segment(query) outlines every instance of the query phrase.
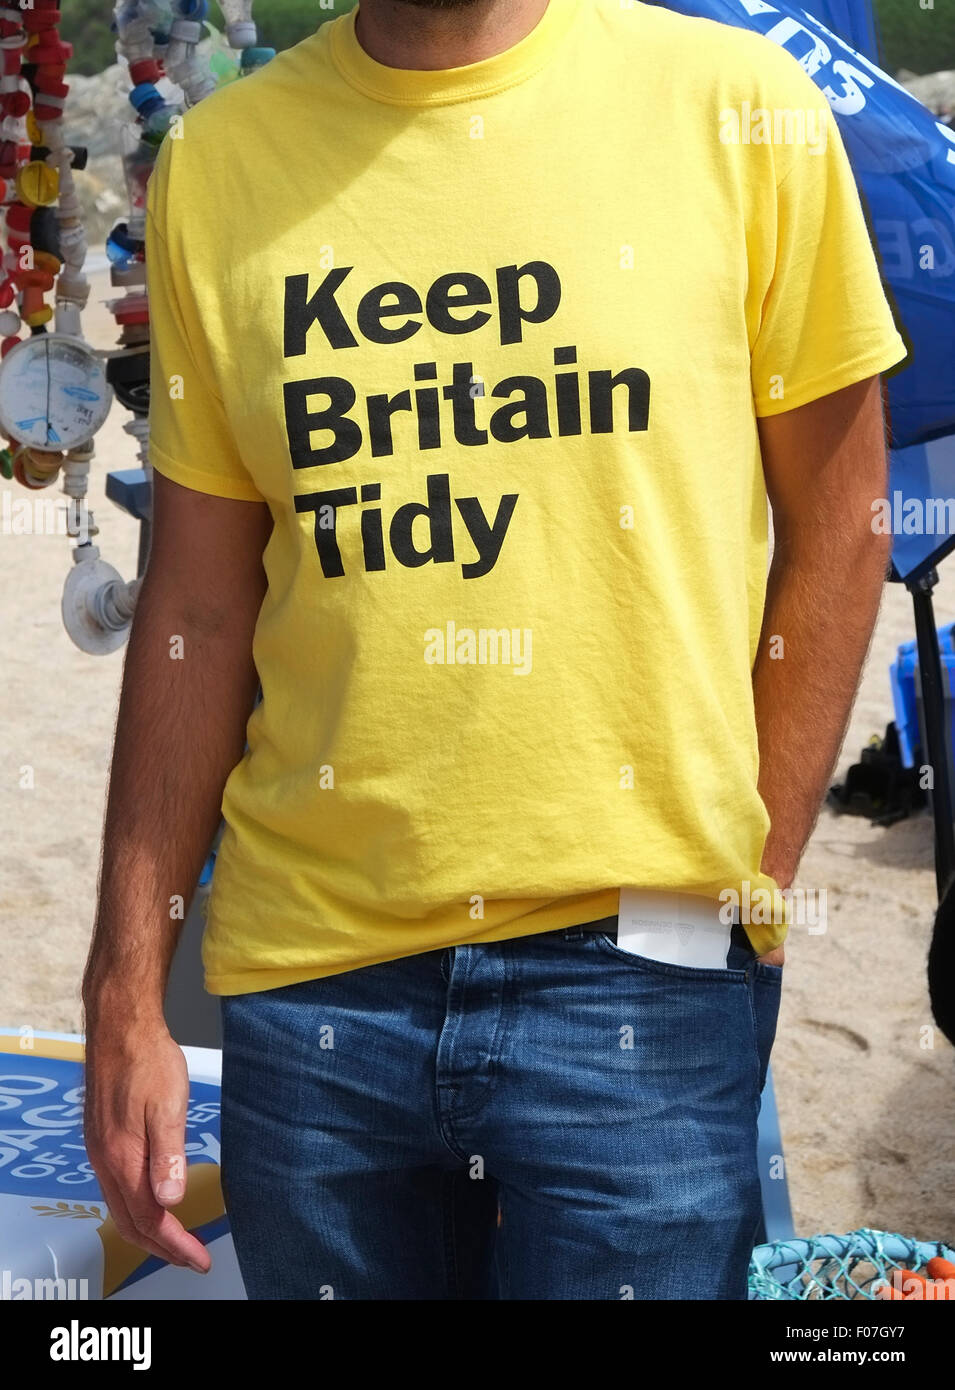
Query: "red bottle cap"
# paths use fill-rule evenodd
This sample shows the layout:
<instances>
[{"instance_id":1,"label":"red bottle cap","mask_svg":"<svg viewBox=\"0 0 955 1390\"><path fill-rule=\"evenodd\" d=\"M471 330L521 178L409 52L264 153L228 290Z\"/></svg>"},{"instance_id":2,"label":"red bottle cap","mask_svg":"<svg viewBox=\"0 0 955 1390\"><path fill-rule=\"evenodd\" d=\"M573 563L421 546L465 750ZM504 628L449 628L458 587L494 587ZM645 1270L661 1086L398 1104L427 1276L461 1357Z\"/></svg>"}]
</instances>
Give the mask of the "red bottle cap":
<instances>
[{"instance_id":1,"label":"red bottle cap","mask_svg":"<svg viewBox=\"0 0 955 1390\"><path fill-rule=\"evenodd\" d=\"M62 81L62 76L57 73L49 73L37 72L35 79L35 85L38 92L51 97L65 98L69 92L69 85Z\"/></svg>"},{"instance_id":2,"label":"red bottle cap","mask_svg":"<svg viewBox=\"0 0 955 1390\"><path fill-rule=\"evenodd\" d=\"M65 97L69 91L69 85L63 80L64 74L62 68L37 68L34 76L33 84L37 92L52 97Z\"/></svg>"},{"instance_id":3,"label":"red bottle cap","mask_svg":"<svg viewBox=\"0 0 955 1390\"><path fill-rule=\"evenodd\" d=\"M162 75L160 64L153 58L142 58L131 63L129 69L131 80L134 86L143 83L155 83L159 81Z\"/></svg>"},{"instance_id":4,"label":"red bottle cap","mask_svg":"<svg viewBox=\"0 0 955 1390\"><path fill-rule=\"evenodd\" d=\"M36 41L28 44L26 56L28 62L41 66L56 65L64 69L73 52L72 45L61 40L55 30L48 30L36 36Z\"/></svg>"},{"instance_id":5,"label":"red bottle cap","mask_svg":"<svg viewBox=\"0 0 955 1390\"><path fill-rule=\"evenodd\" d=\"M17 91L5 94L2 100L2 105L6 114L19 118L23 116L31 109L31 96L29 91L17 90Z\"/></svg>"},{"instance_id":6,"label":"red bottle cap","mask_svg":"<svg viewBox=\"0 0 955 1390\"><path fill-rule=\"evenodd\" d=\"M28 33L35 32L45 29L55 29L61 21L61 11L53 6L39 6L24 13L24 27Z\"/></svg>"},{"instance_id":7,"label":"red bottle cap","mask_svg":"<svg viewBox=\"0 0 955 1390\"><path fill-rule=\"evenodd\" d=\"M34 109L36 117L41 123L48 124L63 118L63 103L62 99L56 104L51 104L50 99L44 100L38 99Z\"/></svg>"},{"instance_id":8,"label":"red bottle cap","mask_svg":"<svg viewBox=\"0 0 955 1390\"><path fill-rule=\"evenodd\" d=\"M14 231L23 234L28 234L33 213L32 209L19 202L15 202L10 204L7 210L7 227L9 231Z\"/></svg>"},{"instance_id":9,"label":"red bottle cap","mask_svg":"<svg viewBox=\"0 0 955 1390\"><path fill-rule=\"evenodd\" d=\"M128 310L116 309L114 313L117 324L124 325L149 324L149 315L148 308L145 309Z\"/></svg>"}]
</instances>

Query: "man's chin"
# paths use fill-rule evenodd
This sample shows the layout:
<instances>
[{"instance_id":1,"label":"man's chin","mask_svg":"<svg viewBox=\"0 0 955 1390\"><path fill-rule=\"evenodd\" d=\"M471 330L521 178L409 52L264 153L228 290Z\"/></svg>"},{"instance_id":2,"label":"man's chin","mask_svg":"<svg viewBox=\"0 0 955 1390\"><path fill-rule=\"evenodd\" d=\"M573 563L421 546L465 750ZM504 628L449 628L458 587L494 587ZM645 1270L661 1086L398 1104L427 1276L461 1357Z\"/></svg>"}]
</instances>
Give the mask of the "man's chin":
<instances>
[{"instance_id":1,"label":"man's chin","mask_svg":"<svg viewBox=\"0 0 955 1390\"><path fill-rule=\"evenodd\" d=\"M477 3L481 3L481 0L394 0L394 3L401 4L411 7L438 10L449 10L470 8Z\"/></svg>"},{"instance_id":2,"label":"man's chin","mask_svg":"<svg viewBox=\"0 0 955 1390\"><path fill-rule=\"evenodd\" d=\"M394 0L394 3L406 5L412 7L439 10L466 9L482 0Z\"/></svg>"}]
</instances>

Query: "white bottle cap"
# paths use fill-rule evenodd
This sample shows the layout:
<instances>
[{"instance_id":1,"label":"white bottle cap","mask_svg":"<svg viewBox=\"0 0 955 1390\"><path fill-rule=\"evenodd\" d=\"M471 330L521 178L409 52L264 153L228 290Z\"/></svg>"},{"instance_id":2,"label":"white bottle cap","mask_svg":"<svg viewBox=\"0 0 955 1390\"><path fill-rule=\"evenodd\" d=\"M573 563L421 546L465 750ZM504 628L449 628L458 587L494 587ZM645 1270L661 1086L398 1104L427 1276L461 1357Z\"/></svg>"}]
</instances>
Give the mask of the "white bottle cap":
<instances>
[{"instance_id":1,"label":"white bottle cap","mask_svg":"<svg viewBox=\"0 0 955 1390\"><path fill-rule=\"evenodd\" d=\"M256 46L258 37L256 22L243 20L228 24L226 30L229 43L233 49L238 50Z\"/></svg>"}]
</instances>

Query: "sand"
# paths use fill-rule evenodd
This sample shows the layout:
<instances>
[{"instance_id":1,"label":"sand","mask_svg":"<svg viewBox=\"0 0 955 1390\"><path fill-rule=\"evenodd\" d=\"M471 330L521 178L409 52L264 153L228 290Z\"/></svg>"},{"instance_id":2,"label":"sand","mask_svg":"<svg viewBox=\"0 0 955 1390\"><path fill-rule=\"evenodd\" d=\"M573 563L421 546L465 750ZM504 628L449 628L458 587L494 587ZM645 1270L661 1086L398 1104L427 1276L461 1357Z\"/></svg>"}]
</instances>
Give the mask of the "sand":
<instances>
[{"instance_id":1,"label":"sand","mask_svg":"<svg viewBox=\"0 0 955 1390\"><path fill-rule=\"evenodd\" d=\"M951 1243L955 1230L955 1097L951 1046L932 1027L925 964L936 901L931 819L924 813L886 828L823 810L805 855L797 882L828 891L828 931L819 936L795 928L788 944L782 1007L773 1064L797 1232L842 1231L863 1225ZM886 594L836 776L840 779L873 733L882 733L892 713L887 671L898 644L914 637L910 595L899 585L890 585ZM935 603L938 623L955 618L955 570L943 565Z\"/></svg>"},{"instance_id":2,"label":"sand","mask_svg":"<svg viewBox=\"0 0 955 1390\"><path fill-rule=\"evenodd\" d=\"M798 883L828 894L828 931L818 936L796 929L790 940L778 1037L773 1065L797 1233L806 1235L867 1225L929 1239L955 1240L955 1094L952 1051L941 1035L933 1037L925 979L925 958L935 903L931 821L923 814L886 829L824 810L807 851ZM0 979L0 1025L80 1030L79 982L94 916L106 778L121 677L122 653L96 659L76 651L63 629L58 604L71 557L66 537L0 535L0 602L5 659L0 748L0 817L5 845L0 864L0 929L3 945ZM909 596L899 586L889 586L840 763L840 775L893 716L887 670L898 644L914 635ZM91 495L103 556L128 579L136 574L137 526L103 497L105 472L135 466L134 442L122 431L127 415L117 405L98 439ZM97 273L86 328L90 339L103 348L115 342L115 327L104 303L111 293L105 273ZM938 621L955 619L955 561L938 590ZM15 498L27 495L17 485L0 482ZM26 766L33 769L33 788L22 786Z\"/></svg>"}]
</instances>

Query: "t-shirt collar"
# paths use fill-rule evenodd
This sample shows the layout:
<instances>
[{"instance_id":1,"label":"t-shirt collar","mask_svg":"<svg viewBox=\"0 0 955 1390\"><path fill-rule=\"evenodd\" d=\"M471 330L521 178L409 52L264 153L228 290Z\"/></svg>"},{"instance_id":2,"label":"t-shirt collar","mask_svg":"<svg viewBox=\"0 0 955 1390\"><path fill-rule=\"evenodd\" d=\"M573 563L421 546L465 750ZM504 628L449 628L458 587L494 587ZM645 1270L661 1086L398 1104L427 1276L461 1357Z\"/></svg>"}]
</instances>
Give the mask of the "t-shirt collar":
<instances>
[{"instance_id":1,"label":"t-shirt collar","mask_svg":"<svg viewBox=\"0 0 955 1390\"><path fill-rule=\"evenodd\" d=\"M329 25L332 58L341 75L354 87L373 99L393 104L416 106L436 106L478 97L486 97L514 86L530 77L544 66L567 33L579 8L580 0L550 0L548 7L535 27L518 43L500 53L474 63L443 70L400 69L381 64L370 56L359 43L356 32L357 7Z\"/></svg>"}]
</instances>

